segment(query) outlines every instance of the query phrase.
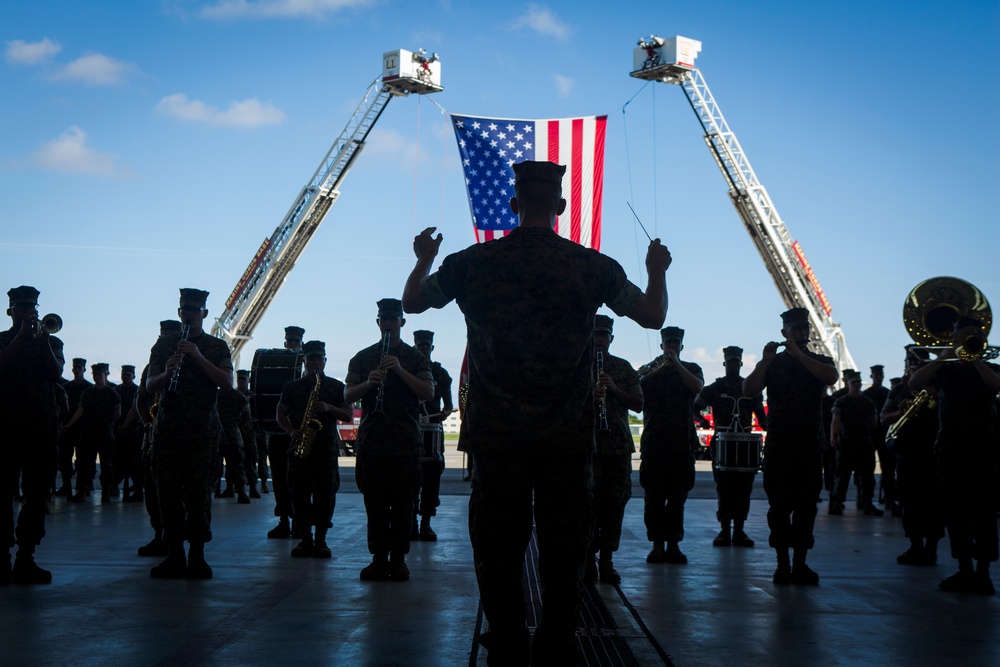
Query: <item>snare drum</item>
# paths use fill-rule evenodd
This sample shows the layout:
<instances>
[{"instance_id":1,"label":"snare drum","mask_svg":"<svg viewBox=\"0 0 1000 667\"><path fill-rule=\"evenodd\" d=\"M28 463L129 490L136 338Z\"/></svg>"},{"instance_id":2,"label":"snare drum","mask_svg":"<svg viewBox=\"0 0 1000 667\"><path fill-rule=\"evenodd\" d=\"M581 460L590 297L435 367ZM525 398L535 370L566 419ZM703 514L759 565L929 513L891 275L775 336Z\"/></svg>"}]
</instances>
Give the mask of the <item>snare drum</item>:
<instances>
[{"instance_id":1,"label":"snare drum","mask_svg":"<svg viewBox=\"0 0 1000 667\"><path fill-rule=\"evenodd\" d=\"M714 464L716 469L720 471L755 472L760 468L763 439L761 433L733 432L722 431L715 434L712 447L714 451Z\"/></svg>"},{"instance_id":2,"label":"snare drum","mask_svg":"<svg viewBox=\"0 0 1000 667\"><path fill-rule=\"evenodd\" d=\"M419 426L422 438L421 444L420 457L421 461L431 461L444 462L444 438L443 427L441 423L432 423L421 420Z\"/></svg>"}]
</instances>

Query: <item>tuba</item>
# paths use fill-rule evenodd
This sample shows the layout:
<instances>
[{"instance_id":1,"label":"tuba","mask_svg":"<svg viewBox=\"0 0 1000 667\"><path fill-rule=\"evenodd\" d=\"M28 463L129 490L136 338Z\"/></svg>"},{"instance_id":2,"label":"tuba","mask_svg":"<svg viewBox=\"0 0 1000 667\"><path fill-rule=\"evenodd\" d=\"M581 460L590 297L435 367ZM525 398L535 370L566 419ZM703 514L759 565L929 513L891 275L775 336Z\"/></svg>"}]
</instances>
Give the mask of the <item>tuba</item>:
<instances>
[{"instance_id":1,"label":"tuba","mask_svg":"<svg viewBox=\"0 0 1000 667\"><path fill-rule=\"evenodd\" d=\"M315 417L316 408L318 400L323 376L317 372L316 382L308 400L300 427L292 441L294 455L299 458L307 458L310 454L313 442L317 434L322 429L323 423Z\"/></svg>"},{"instance_id":2,"label":"tuba","mask_svg":"<svg viewBox=\"0 0 1000 667\"><path fill-rule=\"evenodd\" d=\"M952 277L936 277L922 282L912 289L904 304L903 319L907 332L920 349L939 354L951 349L955 352L959 360L968 361L996 358L1000 353L1000 348L987 346L987 340L992 324L991 308L986 298L980 290L966 281Z\"/></svg>"}]
</instances>

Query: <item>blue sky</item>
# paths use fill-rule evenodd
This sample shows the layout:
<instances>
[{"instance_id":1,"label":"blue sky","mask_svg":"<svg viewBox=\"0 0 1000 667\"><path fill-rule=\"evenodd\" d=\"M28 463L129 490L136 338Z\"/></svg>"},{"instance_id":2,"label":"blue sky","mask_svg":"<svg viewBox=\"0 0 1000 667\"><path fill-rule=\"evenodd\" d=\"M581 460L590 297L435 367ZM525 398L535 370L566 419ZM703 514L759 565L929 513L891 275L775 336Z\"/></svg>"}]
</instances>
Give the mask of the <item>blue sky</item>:
<instances>
[{"instance_id":1,"label":"blue sky","mask_svg":"<svg viewBox=\"0 0 1000 667\"><path fill-rule=\"evenodd\" d=\"M62 314L67 356L119 364L144 364L161 319L174 316L179 286L210 289L210 315L216 315L258 247L271 234L381 69L383 51L424 48L441 54L443 91L431 100L414 96L390 102L334 206L257 330L249 348L279 346L285 324L304 325L308 337L327 340L329 374L342 377L354 352L376 341L375 300L398 295L412 264L412 235L428 225L442 229L446 254L471 244L473 237L454 136L441 109L462 114L534 119L608 113L603 251L619 261L634 281L644 286L642 233L635 227L627 201L672 250L669 323L687 329L685 358L701 363L708 379L721 374L721 347L741 345L748 371L766 342L777 337L783 303L727 197L725 184L704 143L697 120L679 88L629 78L635 40L651 33L702 40L698 66L792 236L802 244L860 367L882 362L896 376L906 338L901 319L902 302L913 285L935 275L955 275L976 284L1000 308L999 234L994 200L1000 151L1000 5L996 2L754 2L508 3L502 11L487 3L342 0L184 0L134 3L41 1L0 4L0 286L32 284L42 290L41 309ZM456 375L464 345L463 319L454 304L445 310L408 318L404 334L423 327L437 330L435 357ZM658 336L618 319L612 352L639 366L657 353Z\"/></svg>"}]
</instances>

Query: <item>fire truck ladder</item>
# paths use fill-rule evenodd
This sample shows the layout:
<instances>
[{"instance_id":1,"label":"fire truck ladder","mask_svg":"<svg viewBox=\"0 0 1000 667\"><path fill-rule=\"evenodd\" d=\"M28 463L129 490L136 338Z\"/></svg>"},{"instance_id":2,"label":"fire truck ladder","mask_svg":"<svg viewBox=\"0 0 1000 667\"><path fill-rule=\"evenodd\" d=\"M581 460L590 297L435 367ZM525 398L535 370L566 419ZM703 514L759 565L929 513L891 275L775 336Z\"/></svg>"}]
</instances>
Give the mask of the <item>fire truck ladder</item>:
<instances>
[{"instance_id":1,"label":"fire truck ladder","mask_svg":"<svg viewBox=\"0 0 1000 667\"><path fill-rule=\"evenodd\" d=\"M225 309L216 320L211 331L212 335L222 338L230 347L234 365L238 364L240 351L252 337L253 332L311 239L340 194L339 186L363 148L369 133L392 97L441 91L442 87L420 80L379 76L372 82L348 123L336 139L313 175L300 192L271 237L265 240L227 300ZM412 55L417 62L423 52Z\"/></svg>"},{"instance_id":2,"label":"fire truck ladder","mask_svg":"<svg viewBox=\"0 0 1000 667\"><path fill-rule=\"evenodd\" d=\"M832 357L840 370L857 367L848 349L841 325L832 319L830 305L799 244L793 241L766 190L757 177L734 132L730 129L701 72L697 68L667 64L631 73L636 77L680 85L683 90L705 133L704 139L729 186L729 196L788 308L801 307L808 310L813 341L824 353Z\"/></svg>"}]
</instances>

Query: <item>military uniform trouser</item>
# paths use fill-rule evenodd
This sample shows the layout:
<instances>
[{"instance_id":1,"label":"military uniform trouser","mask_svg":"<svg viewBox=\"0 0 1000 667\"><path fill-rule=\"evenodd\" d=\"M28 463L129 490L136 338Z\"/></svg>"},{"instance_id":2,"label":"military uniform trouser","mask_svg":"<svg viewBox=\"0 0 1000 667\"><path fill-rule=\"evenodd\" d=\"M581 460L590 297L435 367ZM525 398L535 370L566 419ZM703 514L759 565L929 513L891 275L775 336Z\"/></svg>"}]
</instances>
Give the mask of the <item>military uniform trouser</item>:
<instances>
[{"instance_id":1,"label":"military uniform trouser","mask_svg":"<svg viewBox=\"0 0 1000 667\"><path fill-rule=\"evenodd\" d=\"M214 474L218 460L218 451L211 448L178 448L164 447L157 441L154 460L164 541L171 545L179 544L186 539L193 544L204 543L211 540L211 504Z\"/></svg>"},{"instance_id":2,"label":"military uniform trouser","mask_svg":"<svg viewBox=\"0 0 1000 667\"><path fill-rule=\"evenodd\" d=\"M871 505L874 497L874 480L875 450L868 448L841 447L836 450L836 460L837 464L835 485L831 498L832 503L844 504L850 483L852 472L860 478L860 507L865 507Z\"/></svg>"},{"instance_id":3,"label":"military uniform trouser","mask_svg":"<svg viewBox=\"0 0 1000 667\"><path fill-rule=\"evenodd\" d=\"M87 437L84 433L77 444L77 488L78 492L92 482L96 475L98 456L100 460L100 483L103 496L107 496L115 484L114 465L112 453L115 445L113 437Z\"/></svg>"},{"instance_id":4,"label":"military uniform trouser","mask_svg":"<svg viewBox=\"0 0 1000 667\"><path fill-rule=\"evenodd\" d=\"M266 434L262 431L257 431L255 439L257 451L257 455L256 459L257 465L257 476L265 485L269 476L268 465L268 439Z\"/></svg>"},{"instance_id":5,"label":"military uniform trouser","mask_svg":"<svg viewBox=\"0 0 1000 667\"><path fill-rule=\"evenodd\" d=\"M436 516L436 509L440 504L440 491L441 479L445 466L444 461L436 458L422 458L419 462L420 473L419 482L419 490L417 496L417 513L423 517Z\"/></svg>"},{"instance_id":6,"label":"military uniform trouser","mask_svg":"<svg viewBox=\"0 0 1000 667\"><path fill-rule=\"evenodd\" d=\"M749 513L751 495L756 473L749 471L721 471L713 467L713 476L715 481L718 499L717 520L722 524L727 525L732 522L744 523Z\"/></svg>"},{"instance_id":7,"label":"military uniform trouser","mask_svg":"<svg viewBox=\"0 0 1000 667\"><path fill-rule=\"evenodd\" d=\"M142 447L142 467L144 492L143 497L146 510L149 516L150 524L157 536L162 535L163 527L160 511L159 499L156 482L156 473L154 463L154 454L153 449L148 440L148 436L144 436Z\"/></svg>"},{"instance_id":8,"label":"military uniform trouser","mask_svg":"<svg viewBox=\"0 0 1000 667\"><path fill-rule=\"evenodd\" d=\"M473 480L469 509L469 523L477 578L484 612L490 624L491 634L498 644L516 645L523 642L527 632L522 580L526 549L532 536L533 516L537 535L539 580L541 584L542 619L536 631L536 639L545 635L548 645L570 647L574 638L582 586L582 566L588 555L593 523L593 480L590 454L522 457L474 452Z\"/></svg>"},{"instance_id":9,"label":"military uniform trouser","mask_svg":"<svg viewBox=\"0 0 1000 667\"><path fill-rule=\"evenodd\" d=\"M898 499L902 505L902 524L905 536L913 540L940 540L944 535L945 521L936 462L931 452L924 454L909 454L897 459L897 489Z\"/></svg>"},{"instance_id":10,"label":"military uniform trouser","mask_svg":"<svg viewBox=\"0 0 1000 667\"><path fill-rule=\"evenodd\" d=\"M115 438L115 445L112 458L114 463L115 483L120 483L124 481L127 486L130 479L132 484L136 489L141 488L142 481L141 468L139 464L140 457L139 448L139 442L134 431L125 431L117 430Z\"/></svg>"},{"instance_id":11,"label":"military uniform trouser","mask_svg":"<svg viewBox=\"0 0 1000 667\"><path fill-rule=\"evenodd\" d=\"M944 502L944 510L952 557L958 559L969 558L990 563L998 560L998 535L996 499L994 484L996 479L995 470L989 463L990 455L977 456L974 452L963 451L961 455L945 452L939 458L942 497ZM969 460L981 462L981 466L969 465Z\"/></svg>"},{"instance_id":12,"label":"military uniform trouser","mask_svg":"<svg viewBox=\"0 0 1000 667\"><path fill-rule=\"evenodd\" d=\"M594 484L595 525L590 549L592 553L600 551L615 552L619 547L625 507L632 495L632 455L628 453L615 455L594 455L592 461Z\"/></svg>"},{"instance_id":13,"label":"military uniform trouser","mask_svg":"<svg viewBox=\"0 0 1000 667\"><path fill-rule=\"evenodd\" d=\"M694 453L689 451L673 452L651 453L643 454L640 466L640 483L644 491L644 518L647 534L647 539L651 542L681 542L684 536L684 508L688 494L695 484L695 462Z\"/></svg>"},{"instance_id":14,"label":"military uniform trouser","mask_svg":"<svg viewBox=\"0 0 1000 667\"><path fill-rule=\"evenodd\" d=\"M315 442L308 457L303 459L290 452L288 463L288 481L297 523L301 531L307 531L315 526L317 539L323 539L332 525L331 521L335 510L336 494L339 490L340 484L337 443L331 438L329 443Z\"/></svg>"},{"instance_id":15,"label":"military uniform trouser","mask_svg":"<svg viewBox=\"0 0 1000 667\"><path fill-rule=\"evenodd\" d=\"M57 455L55 438L45 438L41 442L38 431L25 428L8 427L0 438L4 453L0 458L0 498L4 499L0 510L0 540L5 550L17 544L32 551L45 534L44 524L46 503L48 499L51 481L51 471L56 464ZM24 499L18 514L15 527L13 498L17 494L19 482Z\"/></svg>"},{"instance_id":16,"label":"military uniform trouser","mask_svg":"<svg viewBox=\"0 0 1000 667\"><path fill-rule=\"evenodd\" d=\"M225 467L225 477L228 489L237 492L245 492L247 483L242 437L230 439L230 436L224 435L222 441L222 447L220 451L220 465L224 459Z\"/></svg>"},{"instance_id":17,"label":"military uniform trouser","mask_svg":"<svg viewBox=\"0 0 1000 667\"><path fill-rule=\"evenodd\" d=\"M885 503L896 502L898 495L897 484L896 459L894 450L887 446L885 440L885 431L879 431L874 435L880 470L880 483L881 490L880 497L884 496Z\"/></svg>"},{"instance_id":18,"label":"military uniform trouser","mask_svg":"<svg viewBox=\"0 0 1000 667\"><path fill-rule=\"evenodd\" d=\"M274 516L286 518L295 515L288 486L288 458L291 442L290 435L286 433L268 433L268 446L272 477L272 487L275 503Z\"/></svg>"},{"instance_id":19,"label":"military uniform trouser","mask_svg":"<svg viewBox=\"0 0 1000 667\"><path fill-rule=\"evenodd\" d=\"M356 482L359 490L363 495L367 518L367 538L369 553L401 556L409 552L409 537L413 518L414 500L418 485L419 465L417 456L396 456L360 455L356 462Z\"/></svg>"},{"instance_id":20,"label":"military uniform trouser","mask_svg":"<svg viewBox=\"0 0 1000 667\"><path fill-rule=\"evenodd\" d=\"M258 463L257 454L257 433L251 429L247 429L242 432L244 471L245 479L251 486L255 485L258 479L257 472Z\"/></svg>"},{"instance_id":21,"label":"military uniform trouser","mask_svg":"<svg viewBox=\"0 0 1000 667\"><path fill-rule=\"evenodd\" d=\"M773 449L765 455L763 478L764 489L768 498L769 507L767 517L770 532L769 545L778 550L786 549L807 550L814 546L813 530L817 511L817 499L822 487L822 476L819 449L812 453L797 453L777 452Z\"/></svg>"},{"instance_id":22,"label":"military uniform trouser","mask_svg":"<svg viewBox=\"0 0 1000 667\"><path fill-rule=\"evenodd\" d=\"M58 440L58 466L61 476L61 484L63 487L70 488L72 479L74 474L74 465L73 460L75 448L79 440L80 430L79 423L72 428L63 431Z\"/></svg>"}]
</instances>

